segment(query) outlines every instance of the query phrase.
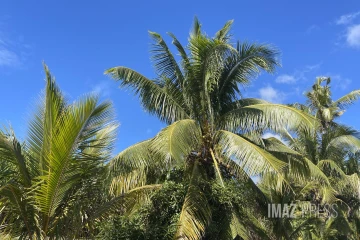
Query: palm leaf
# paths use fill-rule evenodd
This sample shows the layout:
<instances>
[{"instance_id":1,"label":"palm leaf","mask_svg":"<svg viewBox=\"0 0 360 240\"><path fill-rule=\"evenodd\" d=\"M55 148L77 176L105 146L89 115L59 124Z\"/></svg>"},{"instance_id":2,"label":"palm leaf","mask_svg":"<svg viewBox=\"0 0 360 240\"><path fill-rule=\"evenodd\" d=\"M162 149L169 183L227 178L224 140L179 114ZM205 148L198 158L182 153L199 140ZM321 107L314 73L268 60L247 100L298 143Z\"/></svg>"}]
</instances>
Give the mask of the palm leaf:
<instances>
[{"instance_id":1,"label":"palm leaf","mask_svg":"<svg viewBox=\"0 0 360 240\"><path fill-rule=\"evenodd\" d=\"M25 187L30 187L31 185L31 177L27 166L27 162L23 154L22 147L21 145L16 138L13 132L11 131L10 135L6 136L4 133L0 132L0 159L3 161L8 161L14 164L17 168L18 172L19 172L22 179L22 181Z\"/></svg>"},{"instance_id":2,"label":"palm leaf","mask_svg":"<svg viewBox=\"0 0 360 240\"><path fill-rule=\"evenodd\" d=\"M302 111L285 105L266 103L262 104L257 104L245 106L228 112L222 116L219 125L224 129L231 131L252 131L256 129L269 129L278 132L283 132L284 128L297 132L301 129L315 129L317 125L317 120L312 116Z\"/></svg>"},{"instance_id":3,"label":"palm leaf","mask_svg":"<svg viewBox=\"0 0 360 240\"><path fill-rule=\"evenodd\" d=\"M278 61L276 57L278 55L278 51L272 47L268 45L264 45L244 43L238 43L238 47L237 52L227 59L224 65L225 68L222 74L222 76L219 82L219 101L226 103L236 98L236 94L240 94L237 85L239 83L244 85L248 84L251 79L255 77L259 74L262 69L269 72L273 72L276 66L279 65Z\"/></svg>"},{"instance_id":4,"label":"palm leaf","mask_svg":"<svg viewBox=\"0 0 360 240\"><path fill-rule=\"evenodd\" d=\"M282 175L281 171L286 165L286 163L282 162L272 155L244 138L240 136L230 132L226 131L219 131L217 135L216 140L217 144L221 149L222 154L236 162L249 176L253 176L262 173L271 171L276 172L280 176Z\"/></svg>"},{"instance_id":5,"label":"palm leaf","mask_svg":"<svg viewBox=\"0 0 360 240\"><path fill-rule=\"evenodd\" d=\"M221 29L216 33L214 38L217 40L221 41L222 42L227 42L230 38L229 32L231 29L232 23L233 25L233 20L230 20L226 22L222 29Z\"/></svg>"},{"instance_id":6,"label":"palm leaf","mask_svg":"<svg viewBox=\"0 0 360 240\"><path fill-rule=\"evenodd\" d=\"M178 163L183 164L188 155L193 151L197 151L200 143L200 130L195 121L188 119L184 119L176 122L163 129L154 139L151 144L151 149L156 153L162 156L163 159L165 159L165 163L171 165L171 160L174 159Z\"/></svg>"},{"instance_id":7,"label":"palm leaf","mask_svg":"<svg viewBox=\"0 0 360 240\"><path fill-rule=\"evenodd\" d=\"M197 160L194 164L192 173L188 189L185 198L178 223L178 228L174 238L177 239L185 239L198 240L203 236L211 218L211 211L208 204L206 197L199 186L199 181L201 181L202 175L199 168L198 162Z\"/></svg>"},{"instance_id":8,"label":"palm leaf","mask_svg":"<svg viewBox=\"0 0 360 240\"><path fill-rule=\"evenodd\" d=\"M50 152L45 156L49 170L45 171L43 175L37 178L37 184L40 184L35 190L35 194L34 198L36 202L37 206L44 215L43 221L43 229L45 232L48 230L50 218L54 215L57 208L61 203L67 192L73 185L77 175L81 173L79 166L79 162L76 162L77 147L82 139L82 135L86 129L91 126L95 126L95 130L100 128L95 125L93 125L97 118L103 118L101 112L106 110L100 106L97 106L97 98L91 97L87 97L80 101L72 105L61 118L57 119L55 129L61 129L57 135L53 135L51 139L51 147L48 151Z\"/></svg>"},{"instance_id":9,"label":"palm leaf","mask_svg":"<svg viewBox=\"0 0 360 240\"><path fill-rule=\"evenodd\" d=\"M163 185L159 184L154 184L152 185L147 185L139 187L133 189L128 192L114 198L100 206L89 218L88 221L90 223L95 220L104 218L108 216L112 213L119 210L124 211L130 211L134 205L143 201L144 197L148 196L149 193L159 189Z\"/></svg>"},{"instance_id":10,"label":"palm leaf","mask_svg":"<svg viewBox=\"0 0 360 240\"><path fill-rule=\"evenodd\" d=\"M184 77L182 72L175 59L162 37L157 33L153 32L149 32L154 41L155 42L151 51L152 55L152 59L154 63L156 69L159 76L164 76L172 81L177 88L181 87L184 81Z\"/></svg>"},{"instance_id":11,"label":"palm leaf","mask_svg":"<svg viewBox=\"0 0 360 240\"><path fill-rule=\"evenodd\" d=\"M110 173L112 180L110 188L110 193L113 195L119 195L126 192L135 187L145 185L146 181L146 172L149 168L155 164L155 163L151 161L153 158L150 151L150 146L151 140L147 140L129 147L121 152L116 156L112 159L109 165Z\"/></svg>"},{"instance_id":12,"label":"palm leaf","mask_svg":"<svg viewBox=\"0 0 360 240\"><path fill-rule=\"evenodd\" d=\"M345 95L334 102L333 101L332 105L340 108L343 109L347 108L347 107L355 102L360 96L360 90L355 90Z\"/></svg>"},{"instance_id":13,"label":"palm leaf","mask_svg":"<svg viewBox=\"0 0 360 240\"><path fill-rule=\"evenodd\" d=\"M128 68L122 67L117 67L109 69L104 73L111 75L116 81L121 81L120 86L123 87L128 87L134 89L136 94L139 94L142 104L146 110L153 114L157 116L163 121L170 123L182 119L189 118L188 114L185 109L186 109L185 103L177 101L179 99L174 98L170 88L170 93L166 92L161 86L138 73Z\"/></svg>"},{"instance_id":14,"label":"palm leaf","mask_svg":"<svg viewBox=\"0 0 360 240\"><path fill-rule=\"evenodd\" d=\"M334 138L332 141L331 139L331 141L327 147L328 148L334 147L339 149L343 149L346 148L355 153L356 152L360 150L360 139L352 135L345 135Z\"/></svg>"}]
</instances>

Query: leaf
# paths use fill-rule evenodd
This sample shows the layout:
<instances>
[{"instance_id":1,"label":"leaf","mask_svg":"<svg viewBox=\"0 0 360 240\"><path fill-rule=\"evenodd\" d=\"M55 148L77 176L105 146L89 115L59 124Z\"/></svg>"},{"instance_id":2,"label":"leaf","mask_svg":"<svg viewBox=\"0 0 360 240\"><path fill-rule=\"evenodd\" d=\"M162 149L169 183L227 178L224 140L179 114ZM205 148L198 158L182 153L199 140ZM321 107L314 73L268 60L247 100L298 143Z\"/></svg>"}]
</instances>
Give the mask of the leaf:
<instances>
[{"instance_id":1,"label":"leaf","mask_svg":"<svg viewBox=\"0 0 360 240\"><path fill-rule=\"evenodd\" d=\"M168 126L158 133L158 134L154 139L151 144L151 149L156 153L161 155L165 161L166 164L171 164L172 159L179 163L183 164L188 155L193 151L197 151L200 143L200 130L195 121L188 119L184 119L176 122Z\"/></svg>"},{"instance_id":2,"label":"leaf","mask_svg":"<svg viewBox=\"0 0 360 240\"><path fill-rule=\"evenodd\" d=\"M245 131L252 131L256 129L269 129L275 132L282 132L284 128L299 132L302 129L307 129L314 130L317 126L317 120L312 116L302 111L285 105L266 103L262 104L255 104L239 108L228 112L221 117L220 126L229 131L234 131L236 132L240 130Z\"/></svg>"},{"instance_id":3,"label":"leaf","mask_svg":"<svg viewBox=\"0 0 360 240\"><path fill-rule=\"evenodd\" d=\"M28 163L25 158L23 154L22 148L20 144L16 138L14 133L11 131L10 135L6 136L5 134L0 131L0 154L1 158L0 160L5 160L9 161L15 165L22 179L22 181L25 187L30 187L31 185L31 179L27 164Z\"/></svg>"},{"instance_id":4,"label":"leaf","mask_svg":"<svg viewBox=\"0 0 360 240\"><path fill-rule=\"evenodd\" d=\"M280 176L282 175L281 171L287 164L279 160L271 154L250 142L240 136L230 132L226 131L218 131L216 138L216 143L221 149L222 154L231 159L239 165L249 176L253 176L261 173L268 172L275 172Z\"/></svg>"},{"instance_id":5,"label":"leaf","mask_svg":"<svg viewBox=\"0 0 360 240\"><path fill-rule=\"evenodd\" d=\"M102 106L97 104L97 98L89 96L78 102L70 106L62 116L61 118L58 118L54 127L58 134L54 135L49 139L51 144L45 157L48 166L48 170L43 172L43 174L36 179L36 185L34 199L39 210L44 214L43 223L43 231L47 232L50 218L54 215L56 210L63 200L68 190L77 183L76 179L81 172L80 166L80 162L75 159L83 156L79 153L77 147L81 144L81 140L84 140L84 132L88 131L93 132L89 129L96 131L103 129L104 125L98 126L94 123L105 117L102 113L106 112L106 108L102 108Z\"/></svg>"},{"instance_id":6,"label":"leaf","mask_svg":"<svg viewBox=\"0 0 360 240\"><path fill-rule=\"evenodd\" d=\"M104 73L111 75L116 81L121 81L120 86L123 87L128 87L135 90L135 93L139 95L141 102L145 109L151 113L156 115L163 121L170 123L179 120L188 118L188 114L185 109L186 104L177 100L172 94L167 92L159 85L131 69L123 67L117 67L109 69Z\"/></svg>"},{"instance_id":7,"label":"leaf","mask_svg":"<svg viewBox=\"0 0 360 240\"><path fill-rule=\"evenodd\" d=\"M230 20L226 22L222 29L221 29L216 33L214 38L217 40L221 41L222 42L227 42L230 38L229 32L233 23L233 20Z\"/></svg>"},{"instance_id":8,"label":"leaf","mask_svg":"<svg viewBox=\"0 0 360 240\"><path fill-rule=\"evenodd\" d=\"M31 157L38 160L39 167L37 175L41 174L41 170L47 170L48 164L44 158L48 153L48 152L51 147L51 139L53 134L55 134L55 126L59 118L62 114L65 108L65 101L62 92L56 84L55 79L51 74L48 68L44 63L44 68L46 76L46 81L45 96L39 101L38 105L37 110L34 114L34 118L30 121L29 128L28 137L27 141L30 149Z\"/></svg>"},{"instance_id":9,"label":"leaf","mask_svg":"<svg viewBox=\"0 0 360 240\"><path fill-rule=\"evenodd\" d=\"M360 90L355 90L345 95L334 102L333 101L332 106L335 106L341 108L339 109L344 109L346 108L355 102L360 96Z\"/></svg>"},{"instance_id":10,"label":"leaf","mask_svg":"<svg viewBox=\"0 0 360 240\"><path fill-rule=\"evenodd\" d=\"M201 178L201 174L197 160L194 164L190 182L185 198L178 223L178 228L176 233L174 239L187 239L196 240L201 239L205 232L205 230L209 223L211 218L211 210L209 206L205 195L201 189L198 185Z\"/></svg>"},{"instance_id":11,"label":"leaf","mask_svg":"<svg viewBox=\"0 0 360 240\"><path fill-rule=\"evenodd\" d=\"M359 139L352 135L345 135L334 138L331 142L330 142L327 148L334 147L338 149L342 149L346 148L350 150L350 151L354 153L360 150L360 139Z\"/></svg>"},{"instance_id":12,"label":"leaf","mask_svg":"<svg viewBox=\"0 0 360 240\"><path fill-rule=\"evenodd\" d=\"M158 189L163 185L160 184L155 184L151 185L147 185L139 187L133 189L128 192L114 198L100 206L89 218L88 221L90 223L95 220L97 219L101 219L106 217L117 210L130 211L133 206L137 203L141 203L142 200L151 192Z\"/></svg>"},{"instance_id":13,"label":"leaf","mask_svg":"<svg viewBox=\"0 0 360 240\"><path fill-rule=\"evenodd\" d=\"M151 48L152 57L151 57L159 76L164 76L172 81L178 90L183 85L184 79L182 72L175 59L162 37L158 33L152 32L148 32L154 40L154 44L152 50Z\"/></svg>"},{"instance_id":14,"label":"leaf","mask_svg":"<svg viewBox=\"0 0 360 240\"><path fill-rule=\"evenodd\" d=\"M238 43L237 51L230 56L226 60L223 64L224 68L221 78L219 81L219 101L227 103L231 100L234 100L240 92L237 85L238 83L245 85L249 83L252 78L254 78L260 74L261 70L264 70L268 72L273 72L276 66L280 65L277 59L278 51L273 47L269 45L242 43Z\"/></svg>"}]
</instances>

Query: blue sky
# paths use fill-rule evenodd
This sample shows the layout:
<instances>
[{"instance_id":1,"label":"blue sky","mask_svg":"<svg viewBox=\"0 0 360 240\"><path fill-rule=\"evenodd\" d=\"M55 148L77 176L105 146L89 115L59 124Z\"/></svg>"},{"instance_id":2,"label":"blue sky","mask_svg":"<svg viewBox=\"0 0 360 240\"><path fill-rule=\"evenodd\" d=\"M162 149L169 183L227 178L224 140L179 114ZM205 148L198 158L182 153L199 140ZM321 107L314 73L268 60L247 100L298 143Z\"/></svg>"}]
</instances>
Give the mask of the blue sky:
<instances>
[{"instance_id":1,"label":"blue sky","mask_svg":"<svg viewBox=\"0 0 360 240\"><path fill-rule=\"evenodd\" d=\"M150 77L154 76L148 53L150 40L147 30L155 31L165 36L167 31L171 31L185 44L194 16L198 16L207 34L212 35L228 20L234 19L233 33L234 39L273 44L281 50L282 67L273 75L262 74L245 92L246 97L261 97L271 101L283 103L304 102L303 92L310 88L316 76L331 76L333 80L333 90L335 98L360 87L360 1L342 1L335 4L327 1L208 1L204 3L192 1L64 1L4 1L0 6L0 104L0 123L12 126L21 138L25 137L27 124L35 102L44 86L44 73L41 64L43 60L48 64L59 85L71 101L84 94L93 91L98 92L103 99L113 100L120 126L117 151L137 142L154 136L164 125L143 111L137 99L131 92L117 89L117 84L102 74L108 68L121 65L132 68ZM360 102L348 110L340 120L360 130Z\"/></svg>"}]
</instances>

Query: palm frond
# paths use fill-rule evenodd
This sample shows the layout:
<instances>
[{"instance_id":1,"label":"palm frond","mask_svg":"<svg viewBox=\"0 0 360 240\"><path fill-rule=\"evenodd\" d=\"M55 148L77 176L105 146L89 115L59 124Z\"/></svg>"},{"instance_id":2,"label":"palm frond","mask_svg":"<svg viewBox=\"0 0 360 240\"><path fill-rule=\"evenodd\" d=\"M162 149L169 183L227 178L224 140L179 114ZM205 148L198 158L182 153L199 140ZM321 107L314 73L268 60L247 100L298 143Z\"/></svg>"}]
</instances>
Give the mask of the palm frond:
<instances>
[{"instance_id":1,"label":"palm frond","mask_svg":"<svg viewBox=\"0 0 360 240\"><path fill-rule=\"evenodd\" d=\"M185 103L178 101L172 94L165 91L160 85L153 81L148 79L142 75L128 68L122 67L117 67L109 69L104 73L111 75L115 80L120 81L120 87L128 87L134 89L135 93L139 95L140 99L144 108L151 113L156 115L163 121L170 123L179 120L189 118L188 114L186 111L186 107ZM169 89L172 91L172 88Z\"/></svg>"},{"instance_id":2,"label":"palm frond","mask_svg":"<svg viewBox=\"0 0 360 240\"><path fill-rule=\"evenodd\" d=\"M232 23L233 25L233 20L228 20L223 27L216 33L214 38L219 41L223 42L227 42L230 39L231 35L230 36L229 32L231 29Z\"/></svg>"},{"instance_id":3,"label":"palm frond","mask_svg":"<svg viewBox=\"0 0 360 240\"><path fill-rule=\"evenodd\" d=\"M127 148L121 152L117 155L110 161L109 166L112 175L116 175L120 173L128 170L130 171L135 169L144 168L148 167L151 163L150 161L151 157L150 148L151 139L137 143Z\"/></svg>"},{"instance_id":4,"label":"palm frond","mask_svg":"<svg viewBox=\"0 0 360 240\"><path fill-rule=\"evenodd\" d=\"M46 81L45 96L39 101L38 105L37 110L34 114L34 118L30 121L29 126L28 139L27 139L29 150L31 153L30 157L34 159L40 159L38 169L38 175L42 171L47 169L47 163L45 157L48 153L48 152L51 147L51 139L55 132L55 126L57 123L58 119L62 114L65 109L66 102L62 93L59 88L56 84L55 79L51 74L47 66L44 63L44 68L46 76Z\"/></svg>"},{"instance_id":5,"label":"palm frond","mask_svg":"<svg viewBox=\"0 0 360 240\"><path fill-rule=\"evenodd\" d=\"M231 100L235 99L237 94L240 94L237 84L247 85L251 80L260 74L261 70L269 72L273 72L275 68L279 63L277 59L278 51L270 45L252 44L244 42L246 43L238 43L238 47L237 52L228 57L224 63L224 69L221 78L219 82L219 100L222 102L227 103Z\"/></svg>"},{"instance_id":6,"label":"palm frond","mask_svg":"<svg viewBox=\"0 0 360 240\"><path fill-rule=\"evenodd\" d=\"M156 163L152 162L153 158L150 151L150 144L151 140L147 140L129 147L121 152L110 161L109 165L110 171L110 175L112 179L110 190L110 194L117 196L121 194L125 193L133 188L145 185L146 183L146 172L150 167Z\"/></svg>"},{"instance_id":7,"label":"palm frond","mask_svg":"<svg viewBox=\"0 0 360 240\"><path fill-rule=\"evenodd\" d=\"M104 218L108 216L116 211L130 211L136 204L141 203L144 199L146 197L152 192L161 188L163 186L160 184L154 184L152 185L147 185L139 187L133 189L128 192L116 197L100 206L89 218L88 221L90 223L95 220Z\"/></svg>"},{"instance_id":8,"label":"palm frond","mask_svg":"<svg viewBox=\"0 0 360 240\"><path fill-rule=\"evenodd\" d=\"M248 131L252 131L256 129L269 129L275 132L283 132L284 128L294 131L298 131L301 129L316 129L317 121L314 117L300 110L285 105L266 103L261 104L257 104L245 106L241 108L235 109L228 112L222 116L219 122L220 127L229 131L239 132Z\"/></svg>"},{"instance_id":9,"label":"palm frond","mask_svg":"<svg viewBox=\"0 0 360 240\"><path fill-rule=\"evenodd\" d=\"M279 174L279 176L283 176L281 171L287 164L279 160L271 154L252 143L240 136L230 132L221 130L223 131L218 131L216 143L221 149L221 153L227 157L231 159L241 167L250 176L252 176L266 172L273 172Z\"/></svg>"},{"instance_id":10,"label":"palm frond","mask_svg":"<svg viewBox=\"0 0 360 240\"><path fill-rule=\"evenodd\" d=\"M332 106L335 106L341 108L339 109L344 109L348 107L348 106L353 104L360 96L360 90L355 90L345 95L332 103Z\"/></svg>"},{"instance_id":11,"label":"palm frond","mask_svg":"<svg viewBox=\"0 0 360 240\"><path fill-rule=\"evenodd\" d=\"M190 181L181 212L179 220L177 226L178 228L174 238L177 239L188 239L195 240L199 239L203 236L211 218L211 211L207 200L205 195L199 186L199 180L201 182L202 174L199 168L198 162L197 160L194 164Z\"/></svg>"},{"instance_id":12,"label":"palm frond","mask_svg":"<svg viewBox=\"0 0 360 240\"><path fill-rule=\"evenodd\" d=\"M337 148L343 149L345 148L349 150L354 153L359 151L360 149L360 139L352 135L344 135L335 138L332 140L331 141L327 147L328 148L334 147Z\"/></svg>"},{"instance_id":13,"label":"palm frond","mask_svg":"<svg viewBox=\"0 0 360 240\"><path fill-rule=\"evenodd\" d=\"M158 75L164 76L172 81L178 90L182 86L184 81L184 77L182 72L175 59L164 40L163 39L160 34L153 32L149 32L154 41L153 48L151 49L152 57L151 57Z\"/></svg>"},{"instance_id":14,"label":"palm frond","mask_svg":"<svg viewBox=\"0 0 360 240\"><path fill-rule=\"evenodd\" d=\"M165 161L164 164L172 164L172 159L179 163L183 164L187 156L193 151L197 151L200 143L201 135L200 130L195 121L190 119L185 119L176 122L168 126L158 133L158 134L154 139L151 144L151 149L156 153L161 155Z\"/></svg>"},{"instance_id":15,"label":"palm frond","mask_svg":"<svg viewBox=\"0 0 360 240\"><path fill-rule=\"evenodd\" d=\"M100 130L103 126L97 126L96 123L106 116L106 108L97 105L97 98L89 96L78 102L70 106L66 111L56 122L55 129L58 134L52 136L50 140L51 147L45 157L48 164L48 170L36 179L34 199L39 210L44 214L43 221L43 230L47 232L49 225L50 218L54 215L57 208L62 202L67 192L77 181L74 181L81 172L80 161L76 161L78 156L83 156L77 147L80 145L84 132L93 130L94 131Z\"/></svg>"},{"instance_id":16,"label":"palm frond","mask_svg":"<svg viewBox=\"0 0 360 240\"><path fill-rule=\"evenodd\" d=\"M2 232L6 232L11 233L14 235L21 234L21 233L14 234L21 227L12 225L10 224L18 225L22 226L25 230L22 234L27 237L31 237L33 233L39 233L39 226L37 226L33 208L29 204L26 194L20 187L12 183L8 183L0 188L0 201L1 211L0 209L1 216L0 221L5 221L1 223ZM7 226L6 222L10 225Z\"/></svg>"},{"instance_id":17,"label":"palm frond","mask_svg":"<svg viewBox=\"0 0 360 240\"><path fill-rule=\"evenodd\" d=\"M192 31L190 34L192 35L190 36L196 36L194 37L201 35L201 24L196 16L195 15L194 19Z\"/></svg>"},{"instance_id":18,"label":"palm frond","mask_svg":"<svg viewBox=\"0 0 360 240\"><path fill-rule=\"evenodd\" d=\"M181 44L174 34L170 33L167 34L173 39L172 44L176 47L178 51L180 56L181 56L182 63L182 67L184 71L186 71L188 70L188 66L190 66L190 62L184 47ZM184 72L184 76L186 73L187 72Z\"/></svg>"},{"instance_id":19,"label":"palm frond","mask_svg":"<svg viewBox=\"0 0 360 240\"><path fill-rule=\"evenodd\" d=\"M25 187L30 187L31 185L31 177L28 169L27 162L24 156L21 145L16 138L16 137L12 130L8 135L0 131L0 160L3 161L8 161L15 165L22 180Z\"/></svg>"}]
</instances>

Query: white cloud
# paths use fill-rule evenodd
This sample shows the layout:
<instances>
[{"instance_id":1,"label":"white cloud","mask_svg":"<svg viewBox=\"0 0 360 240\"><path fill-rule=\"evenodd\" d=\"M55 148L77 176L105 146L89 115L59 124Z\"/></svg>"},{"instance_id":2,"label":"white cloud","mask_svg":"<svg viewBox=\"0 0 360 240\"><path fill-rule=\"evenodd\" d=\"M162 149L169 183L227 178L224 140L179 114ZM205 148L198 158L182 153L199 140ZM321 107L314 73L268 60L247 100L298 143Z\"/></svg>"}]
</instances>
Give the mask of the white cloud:
<instances>
[{"instance_id":1,"label":"white cloud","mask_svg":"<svg viewBox=\"0 0 360 240\"><path fill-rule=\"evenodd\" d=\"M334 89L336 89L340 88L342 90L346 90L352 82L352 80L348 78L342 76L338 74L338 75L327 74L329 75L331 79L334 87Z\"/></svg>"},{"instance_id":2,"label":"white cloud","mask_svg":"<svg viewBox=\"0 0 360 240\"><path fill-rule=\"evenodd\" d=\"M360 15L360 11L358 12L353 13L340 16L335 22L337 25L344 25L349 24L356 18Z\"/></svg>"},{"instance_id":3,"label":"white cloud","mask_svg":"<svg viewBox=\"0 0 360 240\"><path fill-rule=\"evenodd\" d=\"M2 15L0 18L0 68L14 68L23 67L25 62L26 62L28 57L30 56L31 46L27 44L24 36L13 31L8 30L12 28L8 24L9 19L12 17L8 15ZM1 70L0 73L1 75Z\"/></svg>"},{"instance_id":4,"label":"white cloud","mask_svg":"<svg viewBox=\"0 0 360 240\"><path fill-rule=\"evenodd\" d=\"M321 67L322 63L321 61L320 63L312 65L308 65L303 68L300 70L295 70L292 75L288 74L283 74L278 76L275 80L276 83L281 83L292 84L298 82L299 80L303 80L303 81L307 80L307 79L306 75L311 72L314 71L315 71Z\"/></svg>"},{"instance_id":5,"label":"white cloud","mask_svg":"<svg viewBox=\"0 0 360 240\"><path fill-rule=\"evenodd\" d=\"M99 96L104 97L109 97L111 94L111 87L110 85L111 81L104 81L100 82L92 87L92 92L99 95Z\"/></svg>"},{"instance_id":6,"label":"white cloud","mask_svg":"<svg viewBox=\"0 0 360 240\"><path fill-rule=\"evenodd\" d=\"M260 88L259 91L260 98L261 98L267 101L274 103L282 103L285 98L285 94L277 90L270 86L266 86L268 87Z\"/></svg>"},{"instance_id":7,"label":"white cloud","mask_svg":"<svg viewBox=\"0 0 360 240\"><path fill-rule=\"evenodd\" d=\"M311 26L307 28L306 33L306 34L310 34L315 31L319 29L319 26L318 26L314 24L315 25L311 25Z\"/></svg>"},{"instance_id":8,"label":"white cloud","mask_svg":"<svg viewBox=\"0 0 360 240\"><path fill-rule=\"evenodd\" d=\"M360 48L360 24L356 25L355 25L348 28L346 35L346 40L349 46L353 47Z\"/></svg>"},{"instance_id":9,"label":"white cloud","mask_svg":"<svg viewBox=\"0 0 360 240\"><path fill-rule=\"evenodd\" d=\"M0 66L14 66L19 64L20 62L18 55L13 52L9 50L4 48L0 48Z\"/></svg>"},{"instance_id":10,"label":"white cloud","mask_svg":"<svg viewBox=\"0 0 360 240\"><path fill-rule=\"evenodd\" d=\"M321 64L322 66L322 62L320 62L320 63L312 65L310 65L306 66L304 72L309 72L317 69L320 68Z\"/></svg>"},{"instance_id":11,"label":"white cloud","mask_svg":"<svg viewBox=\"0 0 360 240\"><path fill-rule=\"evenodd\" d=\"M286 83L288 84L295 83L297 80L294 76L286 74L282 74L284 75L279 75L276 79L275 81L278 83Z\"/></svg>"},{"instance_id":12,"label":"white cloud","mask_svg":"<svg viewBox=\"0 0 360 240\"><path fill-rule=\"evenodd\" d=\"M304 68L301 70L296 70L294 74L293 75L295 76L296 80L307 80L307 79L306 75L311 72L317 70L321 67L322 63L321 61L320 63L312 65L308 65Z\"/></svg>"}]
</instances>

